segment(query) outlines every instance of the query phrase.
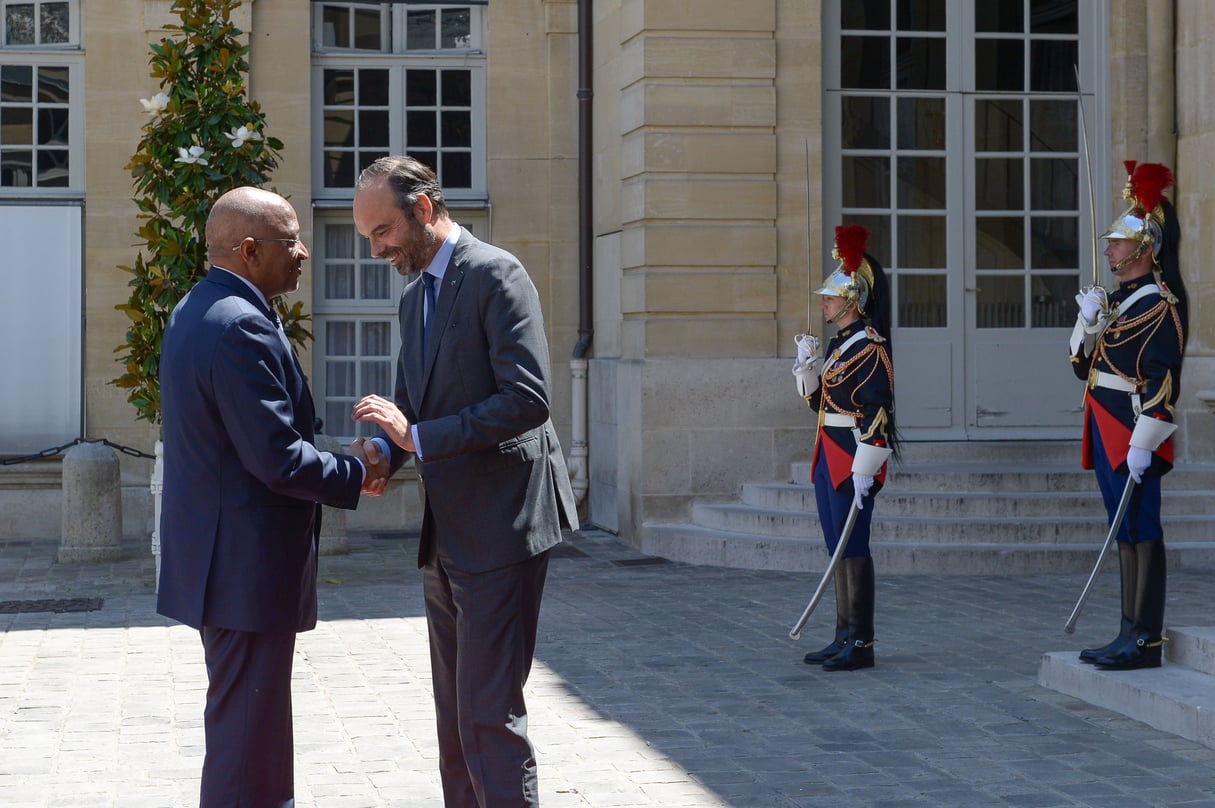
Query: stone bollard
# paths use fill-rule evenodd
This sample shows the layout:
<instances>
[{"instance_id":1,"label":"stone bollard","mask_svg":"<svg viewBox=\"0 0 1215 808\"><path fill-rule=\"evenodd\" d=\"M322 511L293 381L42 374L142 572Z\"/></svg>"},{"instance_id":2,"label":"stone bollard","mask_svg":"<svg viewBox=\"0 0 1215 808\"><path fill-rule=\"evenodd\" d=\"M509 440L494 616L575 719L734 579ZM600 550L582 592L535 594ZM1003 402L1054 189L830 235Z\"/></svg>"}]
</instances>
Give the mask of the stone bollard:
<instances>
[{"instance_id":1,"label":"stone bollard","mask_svg":"<svg viewBox=\"0 0 1215 808\"><path fill-rule=\"evenodd\" d=\"M62 466L62 530L57 559L59 563L81 563L111 561L122 556L122 514L120 468L116 451L101 443L80 443L66 453Z\"/></svg>"},{"instance_id":2,"label":"stone bollard","mask_svg":"<svg viewBox=\"0 0 1215 808\"><path fill-rule=\"evenodd\" d=\"M321 529L318 551L320 555L332 555L349 554L350 548L346 520L346 513L344 509L322 506L321 521ZM339 454L344 453L342 444L336 438L323 434L317 434L315 440L315 446L320 450Z\"/></svg>"}]
</instances>

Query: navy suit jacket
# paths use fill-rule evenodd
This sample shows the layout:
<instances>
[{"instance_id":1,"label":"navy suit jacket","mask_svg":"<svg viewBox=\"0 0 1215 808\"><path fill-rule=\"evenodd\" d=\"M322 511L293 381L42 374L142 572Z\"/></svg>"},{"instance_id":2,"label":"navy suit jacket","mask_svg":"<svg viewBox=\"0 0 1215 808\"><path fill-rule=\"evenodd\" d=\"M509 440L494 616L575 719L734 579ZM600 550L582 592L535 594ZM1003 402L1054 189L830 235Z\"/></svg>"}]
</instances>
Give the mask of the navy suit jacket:
<instances>
[{"instance_id":1,"label":"navy suit jacket","mask_svg":"<svg viewBox=\"0 0 1215 808\"><path fill-rule=\"evenodd\" d=\"M164 336L160 365L163 424L162 564L157 608L160 613L194 627L209 626L249 632L291 632L312 629L316 622L316 581L320 504L350 509L357 506L363 469L352 457L320 451L314 445L314 408L306 377L269 309L239 277L214 267L174 309Z\"/></svg>"},{"instance_id":2,"label":"navy suit jacket","mask_svg":"<svg viewBox=\"0 0 1215 808\"><path fill-rule=\"evenodd\" d=\"M422 355L423 287L419 277L405 288L399 308L402 344L398 362L395 401L412 424L416 422L423 459L417 463L426 498L418 563L423 566L433 548L446 565L471 573L485 572L524 561L560 543L562 526L577 530L576 505L558 438L550 418L550 366L547 341L538 294L524 267L512 254L480 241L463 229L441 282L427 354ZM394 470L407 458L404 450L387 440Z\"/></svg>"}]
</instances>

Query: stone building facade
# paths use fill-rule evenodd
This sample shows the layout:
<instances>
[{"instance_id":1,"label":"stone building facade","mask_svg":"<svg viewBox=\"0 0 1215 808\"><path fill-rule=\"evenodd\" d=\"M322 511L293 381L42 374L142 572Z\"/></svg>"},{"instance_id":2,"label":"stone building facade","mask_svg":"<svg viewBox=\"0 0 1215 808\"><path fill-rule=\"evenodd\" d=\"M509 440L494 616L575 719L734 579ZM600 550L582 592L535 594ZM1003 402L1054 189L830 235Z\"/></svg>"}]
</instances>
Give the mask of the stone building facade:
<instances>
[{"instance_id":1,"label":"stone building facade","mask_svg":"<svg viewBox=\"0 0 1215 808\"><path fill-rule=\"evenodd\" d=\"M732 498L744 480L786 479L790 463L808 456L813 425L793 393L789 368L795 333L823 328L807 293L829 268L833 226L855 220L874 231L871 247L895 280L900 416L905 439L965 441L1077 438L1079 392L1064 359L1070 300L1095 258L1091 234L1121 210L1122 159L1173 165L1193 326L1179 410L1181 457L1190 462L1214 461L1215 293L1207 286L1208 222L1215 210L1215 119L1205 96L1215 52L1215 8L1202 0L1002 0L994 3L819 0L515 0L372 3L247 0L234 15L251 42L250 89L286 149L274 185L294 202L312 255L299 294L315 318L317 341L303 358L331 433L343 438L342 408L363 392L385 392L400 280L379 271L349 227L350 185L358 165L386 150L424 151L444 163L454 219L521 257L539 288L551 336L556 420L591 521L640 544L646 524L683 520L694 501ZM22 299L4 308L5 367L14 369L0 425L0 455L19 455L83 435L150 451L156 436L111 384L126 323L121 312L138 223L127 165L144 119L138 100L158 91L142 55L173 20L170 0L35 0L32 34L10 24L0 52L0 220L25 247L1 268ZM57 460L0 468L0 495L29 535L54 531ZM27 356L31 340L49 321L35 305L45 254L40 244L64 251L57 329L69 337L47 355ZM416 497L408 484L351 517L351 527L407 527L418 520ZM127 533L149 532L148 460L123 457ZM24 95L42 71L67 81L66 97ZM36 167L62 152L70 164L62 173ZM1083 133L1093 168L1091 217ZM53 138L32 121L62 120ZM39 401L66 401L51 419ZM45 380L48 362L65 373Z\"/></svg>"}]
</instances>

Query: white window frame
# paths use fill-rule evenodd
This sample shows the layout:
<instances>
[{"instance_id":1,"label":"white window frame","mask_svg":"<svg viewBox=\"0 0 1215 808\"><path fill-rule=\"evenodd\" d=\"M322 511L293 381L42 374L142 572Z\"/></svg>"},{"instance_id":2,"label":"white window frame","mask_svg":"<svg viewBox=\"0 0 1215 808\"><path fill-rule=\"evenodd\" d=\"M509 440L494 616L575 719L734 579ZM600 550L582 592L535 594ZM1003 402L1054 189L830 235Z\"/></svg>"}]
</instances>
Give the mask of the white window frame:
<instances>
[{"instance_id":1,"label":"white window frame","mask_svg":"<svg viewBox=\"0 0 1215 808\"><path fill-rule=\"evenodd\" d=\"M443 187L449 202L474 201L485 203L487 199L486 55L483 49L485 15L484 2L442 3L365 3L313 2L312 129L319 137L312 156L313 195L316 200L351 200L354 188L325 187L324 111L323 84L325 69L389 69L389 141L384 154L408 153L409 145L406 140L405 72L410 69L457 69L469 71L471 80L471 175L469 188ZM455 6L470 8L470 41L467 48L407 51L405 47L407 13L419 10L441 10ZM387 25L382 51L324 46L323 11L327 7L370 10L378 7Z\"/></svg>"},{"instance_id":2,"label":"white window frame","mask_svg":"<svg viewBox=\"0 0 1215 808\"><path fill-rule=\"evenodd\" d=\"M56 49L80 49L80 15L79 0L0 0L0 49L16 48L45 50ZM35 7L34 19L37 32L41 30L41 17L40 10L43 5L68 4L69 22L69 34L67 43L48 43L44 44L40 42L10 45L7 40L7 9L12 6L31 5Z\"/></svg>"}]
</instances>

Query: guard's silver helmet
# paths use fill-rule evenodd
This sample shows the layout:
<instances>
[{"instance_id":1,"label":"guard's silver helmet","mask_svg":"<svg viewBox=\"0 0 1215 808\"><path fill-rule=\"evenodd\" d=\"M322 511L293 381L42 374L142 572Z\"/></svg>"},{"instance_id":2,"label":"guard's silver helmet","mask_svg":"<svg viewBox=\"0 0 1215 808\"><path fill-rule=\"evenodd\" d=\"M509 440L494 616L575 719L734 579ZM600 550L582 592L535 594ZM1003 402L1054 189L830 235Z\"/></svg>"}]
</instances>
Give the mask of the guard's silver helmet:
<instances>
[{"instance_id":1,"label":"guard's silver helmet","mask_svg":"<svg viewBox=\"0 0 1215 808\"><path fill-rule=\"evenodd\" d=\"M1158 258L1162 243L1164 212L1161 202L1164 190L1174 184L1174 176L1168 168L1161 164L1138 164L1134 161L1124 161L1128 174L1122 197L1131 202L1131 206L1111 223L1100 239L1123 239L1132 240L1152 249L1153 259Z\"/></svg>"},{"instance_id":2,"label":"guard's silver helmet","mask_svg":"<svg viewBox=\"0 0 1215 808\"><path fill-rule=\"evenodd\" d=\"M865 256L870 231L861 225L836 226L832 257L841 262L826 279L823 286L816 290L815 294L840 297L857 303L858 311L865 312L874 280L873 272Z\"/></svg>"}]
</instances>

